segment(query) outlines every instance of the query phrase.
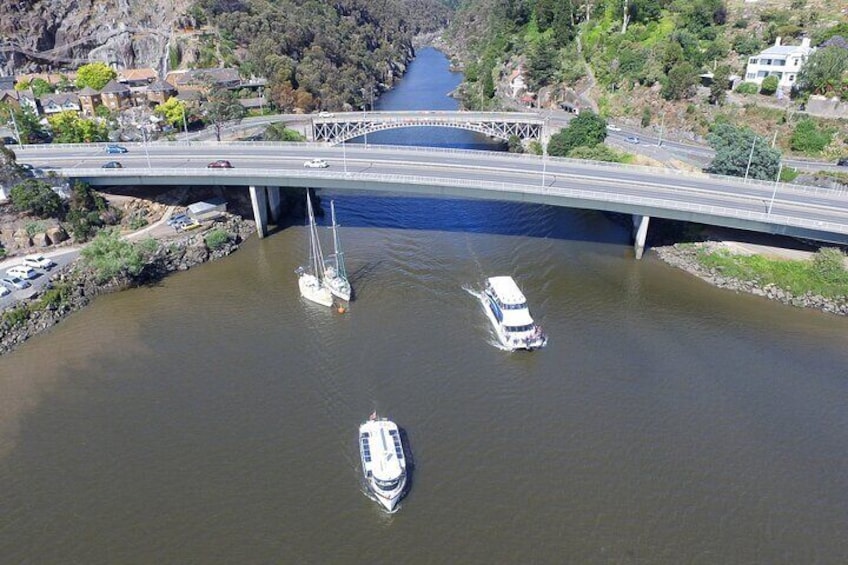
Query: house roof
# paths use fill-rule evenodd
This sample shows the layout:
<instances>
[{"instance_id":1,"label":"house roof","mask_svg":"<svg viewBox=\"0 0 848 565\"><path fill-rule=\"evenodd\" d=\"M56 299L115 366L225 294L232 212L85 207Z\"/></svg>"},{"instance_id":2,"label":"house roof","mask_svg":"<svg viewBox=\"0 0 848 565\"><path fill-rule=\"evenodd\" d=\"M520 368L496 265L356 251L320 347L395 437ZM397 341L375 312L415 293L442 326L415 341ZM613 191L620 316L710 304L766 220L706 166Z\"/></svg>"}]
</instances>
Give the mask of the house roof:
<instances>
[{"instance_id":1,"label":"house roof","mask_svg":"<svg viewBox=\"0 0 848 565\"><path fill-rule=\"evenodd\" d=\"M60 106L70 102L77 105L79 104L79 99L77 95L72 93L56 93L54 94L46 95L40 98L42 105L48 104L52 102Z\"/></svg>"},{"instance_id":2,"label":"house roof","mask_svg":"<svg viewBox=\"0 0 848 565\"><path fill-rule=\"evenodd\" d=\"M125 84L120 83L113 79L107 83L101 91L101 94L109 93L130 94L130 89Z\"/></svg>"},{"instance_id":3,"label":"house roof","mask_svg":"<svg viewBox=\"0 0 848 565\"><path fill-rule=\"evenodd\" d=\"M175 92L176 90L175 86L165 80L157 79L151 84L147 87L147 91L154 92Z\"/></svg>"},{"instance_id":4,"label":"house roof","mask_svg":"<svg viewBox=\"0 0 848 565\"><path fill-rule=\"evenodd\" d=\"M152 81L158 79L158 74L153 68L134 68L132 69L126 69L119 71L117 79L120 82Z\"/></svg>"},{"instance_id":5,"label":"house roof","mask_svg":"<svg viewBox=\"0 0 848 565\"><path fill-rule=\"evenodd\" d=\"M87 86L77 94L80 96L94 96L99 95L99 91L96 90L89 86Z\"/></svg>"},{"instance_id":6,"label":"house roof","mask_svg":"<svg viewBox=\"0 0 848 565\"><path fill-rule=\"evenodd\" d=\"M760 56L788 56L794 54L799 54L808 55L812 50L812 48L803 46L771 46L760 53Z\"/></svg>"}]
</instances>

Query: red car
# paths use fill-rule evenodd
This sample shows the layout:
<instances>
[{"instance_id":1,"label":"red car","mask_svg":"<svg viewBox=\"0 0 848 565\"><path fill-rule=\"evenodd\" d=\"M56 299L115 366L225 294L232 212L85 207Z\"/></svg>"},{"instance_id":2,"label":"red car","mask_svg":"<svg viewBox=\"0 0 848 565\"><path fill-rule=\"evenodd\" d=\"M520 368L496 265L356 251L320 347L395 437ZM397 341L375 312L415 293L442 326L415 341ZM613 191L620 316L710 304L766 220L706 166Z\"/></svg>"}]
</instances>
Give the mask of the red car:
<instances>
[{"instance_id":1,"label":"red car","mask_svg":"<svg viewBox=\"0 0 848 565\"><path fill-rule=\"evenodd\" d=\"M217 160L208 164L206 168L233 168L233 165L227 160Z\"/></svg>"}]
</instances>

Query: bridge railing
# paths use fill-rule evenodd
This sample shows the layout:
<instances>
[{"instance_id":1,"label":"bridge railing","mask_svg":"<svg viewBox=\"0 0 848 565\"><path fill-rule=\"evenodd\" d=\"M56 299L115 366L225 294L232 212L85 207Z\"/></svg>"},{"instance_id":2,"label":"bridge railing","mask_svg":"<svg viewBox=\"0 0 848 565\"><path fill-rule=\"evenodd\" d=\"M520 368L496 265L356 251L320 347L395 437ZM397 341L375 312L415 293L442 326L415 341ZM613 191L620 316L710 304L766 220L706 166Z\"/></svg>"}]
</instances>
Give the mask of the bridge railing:
<instances>
[{"instance_id":1,"label":"bridge railing","mask_svg":"<svg viewBox=\"0 0 848 565\"><path fill-rule=\"evenodd\" d=\"M607 162L528 154L466 149L417 146L402 146L370 144L366 147L361 144L355 144L357 151L361 150L375 153L386 152L396 153L403 152L422 154L462 155L537 163L541 167L543 158L552 166L559 165L564 166L575 165L613 172L618 171L638 172L656 176L696 178L718 180L729 186L743 187L747 185L772 188L775 184L774 180L749 179L745 181L738 177L718 175L696 171ZM272 149L285 147L318 150L331 150L330 146L323 142L226 141L196 141L175 140L148 142L147 147L197 148L248 147ZM821 187L780 182L777 189L782 192L790 190L798 194L838 196L848 197L848 188ZM23 150L44 152L66 149L88 149L105 153L105 147L114 143L98 143L52 144L36 144L16 146ZM143 151L146 145L141 142L123 142L119 144L138 151Z\"/></svg>"},{"instance_id":2,"label":"bridge railing","mask_svg":"<svg viewBox=\"0 0 848 565\"><path fill-rule=\"evenodd\" d=\"M615 192L589 190L556 186L543 186L443 177L425 177L410 175L304 170L232 169L185 168L122 169L66 169L58 171L68 176L79 178L143 178L164 177L171 179L180 177L233 179L233 184L261 184L266 181L272 187L275 179L285 178L334 180L355 183L377 183L385 185L406 185L451 187L533 195L555 196L584 202L604 202L625 205L642 210L649 216L652 208L695 213L709 216L740 219L767 224L790 226L838 234L848 234L848 215L845 222L821 221L795 216L783 215L746 208L736 208L695 203L682 199L645 197ZM752 199L752 203L759 204L759 199ZM687 192L681 189L681 196Z\"/></svg>"}]
</instances>

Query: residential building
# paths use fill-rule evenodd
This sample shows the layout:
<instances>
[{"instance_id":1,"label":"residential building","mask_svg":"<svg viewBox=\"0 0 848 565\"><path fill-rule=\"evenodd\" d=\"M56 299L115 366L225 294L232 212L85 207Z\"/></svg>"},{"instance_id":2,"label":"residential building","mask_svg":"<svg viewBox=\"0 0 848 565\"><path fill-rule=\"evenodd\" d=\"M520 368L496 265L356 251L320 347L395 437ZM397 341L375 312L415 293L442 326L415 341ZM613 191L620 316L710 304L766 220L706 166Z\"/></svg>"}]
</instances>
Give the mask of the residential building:
<instances>
[{"instance_id":1,"label":"residential building","mask_svg":"<svg viewBox=\"0 0 848 565\"><path fill-rule=\"evenodd\" d=\"M102 100L99 92L89 86L87 86L78 93L79 101L83 114L90 116L95 115L97 106L102 105Z\"/></svg>"},{"instance_id":2,"label":"residential building","mask_svg":"<svg viewBox=\"0 0 848 565\"><path fill-rule=\"evenodd\" d=\"M0 103L4 103L10 106L22 109L27 108L37 115L41 115L41 109L37 99L31 90L21 90L9 89L0 91Z\"/></svg>"},{"instance_id":3,"label":"residential building","mask_svg":"<svg viewBox=\"0 0 848 565\"><path fill-rule=\"evenodd\" d=\"M76 94L70 93L56 93L43 96L39 99L44 114L51 115L67 111L72 111L78 114L81 110L80 99Z\"/></svg>"},{"instance_id":4,"label":"residential building","mask_svg":"<svg viewBox=\"0 0 848 565\"><path fill-rule=\"evenodd\" d=\"M131 102L131 91L129 87L114 80L112 80L101 90L100 94L103 105L114 111L119 111L129 106Z\"/></svg>"},{"instance_id":5,"label":"residential building","mask_svg":"<svg viewBox=\"0 0 848 565\"><path fill-rule=\"evenodd\" d=\"M746 70L745 81L760 84L768 76L778 76L780 89L789 89L796 84L798 75L810 53L815 49L810 46L810 38L803 38L800 46L781 45L781 38L777 37L773 46L763 51L758 55L749 58Z\"/></svg>"},{"instance_id":6,"label":"residential building","mask_svg":"<svg viewBox=\"0 0 848 565\"><path fill-rule=\"evenodd\" d=\"M157 105L165 103L168 99L177 95L177 89L169 82L162 80L157 80L147 87L146 94L148 103Z\"/></svg>"},{"instance_id":7,"label":"residential building","mask_svg":"<svg viewBox=\"0 0 848 565\"><path fill-rule=\"evenodd\" d=\"M153 68L139 68L135 69L126 69L119 71L116 80L120 83L124 84L130 87L140 87L149 85L158 79L158 74Z\"/></svg>"}]
</instances>

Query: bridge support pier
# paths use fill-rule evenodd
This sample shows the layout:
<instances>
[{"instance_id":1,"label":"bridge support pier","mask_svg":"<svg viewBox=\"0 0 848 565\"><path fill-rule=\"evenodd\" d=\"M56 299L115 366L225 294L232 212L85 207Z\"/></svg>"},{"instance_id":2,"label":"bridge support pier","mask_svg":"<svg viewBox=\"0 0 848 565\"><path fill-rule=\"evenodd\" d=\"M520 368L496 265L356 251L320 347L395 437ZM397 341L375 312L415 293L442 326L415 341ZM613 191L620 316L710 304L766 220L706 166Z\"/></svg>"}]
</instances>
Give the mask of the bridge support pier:
<instances>
[{"instance_id":1,"label":"bridge support pier","mask_svg":"<svg viewBox=\"0 0 848 565\"><path fill-rule=\"evenodd\" d=\"M259 238L264 238L267 233L268 225L268 196L266 187L262 186L250 186L249 188L254 217Z\"/></svg>"},{"instance_id":2,"label":"bridge support pier","mask_svg":"<svg viewBox=\"0 0 848 565\"><path fill-rule=\"evenodd\" d=\"M638 260L642 258L644 250L650 217L649 216L635 215L633 217L633 233L635 257Z\"/></svg>"},{"instance_id":3,"label":"bridge support pier","mask_svg":"<svg viewBox=\"0 0 848 565\"><path fill-rule=\"evenodd\" d=\"M270 186L266 188L271 220L275 225L279 223L281 214L281 197L280 188L277 187Z\"/></svg>"}]
</instances>

